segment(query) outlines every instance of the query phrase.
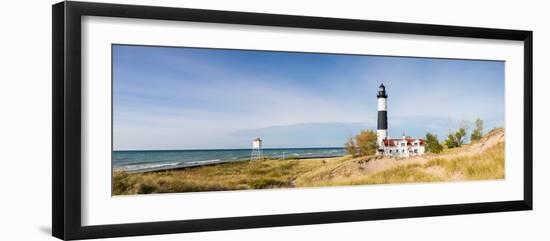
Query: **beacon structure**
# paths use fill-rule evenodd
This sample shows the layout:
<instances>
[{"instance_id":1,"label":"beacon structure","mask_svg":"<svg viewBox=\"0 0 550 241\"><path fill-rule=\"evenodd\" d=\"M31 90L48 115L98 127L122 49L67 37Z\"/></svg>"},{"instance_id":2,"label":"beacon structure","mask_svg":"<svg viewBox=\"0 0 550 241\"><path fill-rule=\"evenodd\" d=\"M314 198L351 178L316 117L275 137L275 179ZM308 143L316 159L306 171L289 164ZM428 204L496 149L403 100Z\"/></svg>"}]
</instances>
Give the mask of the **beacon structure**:
<instances>
[{"instance_id":1,"label":"beacon structure","mask_svg":"<svg viewBox=\"0 0 550 241\"><path fill-rule=\"evenodd\" d=\"M378 106L377 131L377 140L378 150L377 154L380 155L402 157L421 155L425 152L425 140L417 138L412 138L407 136L403 133L402 137L397 139L393 139L389 137L388 127L387 102L388 96L386 92L385 86L381 83L377 95Z\"/></svg>"}]
</instances>

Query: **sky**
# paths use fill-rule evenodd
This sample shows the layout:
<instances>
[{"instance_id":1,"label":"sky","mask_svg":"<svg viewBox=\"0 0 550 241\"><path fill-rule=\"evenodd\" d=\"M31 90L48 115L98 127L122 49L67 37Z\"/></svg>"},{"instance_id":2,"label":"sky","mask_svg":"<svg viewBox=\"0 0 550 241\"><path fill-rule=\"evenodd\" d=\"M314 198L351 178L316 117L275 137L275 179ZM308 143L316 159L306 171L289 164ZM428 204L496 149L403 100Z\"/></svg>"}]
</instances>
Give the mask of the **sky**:
<instances>
[{"instance_id":1,"label":"sky","mask_svg":"<svg viewBox=\"0 0 550 241\"><path fill-rule=\"evenodd\" d=\"M113 150L221 149L250 148L253 138L261 137L265 148L312 147L340 147L352 136L363 130L376 130L378 85L386 85L389 135L395 139L403 134L421 139L428 132L435 133L441 141L452 131L465 124L472 130L475 118L482 118L486 132L495 127L504 127L504 61L467 60L287 52L144 46L113 45Z\"/></svg>"}]
</instances>

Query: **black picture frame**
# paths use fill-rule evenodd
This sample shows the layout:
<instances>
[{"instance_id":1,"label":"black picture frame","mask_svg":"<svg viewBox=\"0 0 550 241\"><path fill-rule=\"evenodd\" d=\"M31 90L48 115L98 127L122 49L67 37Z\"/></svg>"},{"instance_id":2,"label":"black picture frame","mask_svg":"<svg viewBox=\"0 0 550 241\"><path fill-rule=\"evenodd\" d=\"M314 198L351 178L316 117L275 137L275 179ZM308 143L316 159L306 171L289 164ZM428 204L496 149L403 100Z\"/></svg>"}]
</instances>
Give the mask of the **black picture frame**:
<instances>
[{"instance_id":1,"label":"black picture frame","mask_svg":"<svg viewBox=\"0 0 550 241\"><path fill-rule=\"evenodd\" d=\"M533 31L498 29L375 21L238 12L113 4L82 2L61 2L52 6L52 22L53 26L52 41L53 118L52 159L52 235L61 239L80 239L191 232L314 224L389 219L511 211L532 210L533 202L532 173L533 169L532 150L533 84L532 77ZM444 205L322 212L189 220L154 222L141 222L136 219L136 223L90 226L82 226L81 221L81 132L81 20L82 16L95 16L219 23L321 29L438 36L442 36L524 41L524 174L523 199L497 202L469 203L450 205Z\"/></svg>"}]
</instances>

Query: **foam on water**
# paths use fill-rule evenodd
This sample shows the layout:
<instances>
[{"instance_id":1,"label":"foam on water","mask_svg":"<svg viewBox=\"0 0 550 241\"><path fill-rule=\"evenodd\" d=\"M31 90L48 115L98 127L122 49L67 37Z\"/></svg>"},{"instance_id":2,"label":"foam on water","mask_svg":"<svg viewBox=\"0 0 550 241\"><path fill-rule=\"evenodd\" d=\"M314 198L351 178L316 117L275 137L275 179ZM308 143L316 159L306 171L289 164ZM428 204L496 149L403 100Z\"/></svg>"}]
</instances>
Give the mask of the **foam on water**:
<instances>
[{"instance_id":1,"label":"foam on water","mask_svg":"<svg viewBox=\"0 0 550 241\"><path fill-rule=\"evenodd\" d=\"M162 167L175 166L182 164L178 162L177 163L173 163L155 164L143 164L131 165L127 165L119 167L118 168L125 171L134 171L148 169L153 169Z\"/></svg>"},{"instance_id":2,"label":"foam on water","mask_svg":"<svg viewBox=\"0 0 550 241\"><path fill-rule=\"evenodd\" d=\"M250 159L251 149L223 149L221 150L170 150L140 151L113 151L113 170L137 171L155 169L166 169L190 166L205 165L226 162L230 162L246 160ZM306 158L344 156L345 152L344 148L277 148L269 149L263 149L264 157L272 159L283 159L308 157Z\"/></svg>"}]
</instances>

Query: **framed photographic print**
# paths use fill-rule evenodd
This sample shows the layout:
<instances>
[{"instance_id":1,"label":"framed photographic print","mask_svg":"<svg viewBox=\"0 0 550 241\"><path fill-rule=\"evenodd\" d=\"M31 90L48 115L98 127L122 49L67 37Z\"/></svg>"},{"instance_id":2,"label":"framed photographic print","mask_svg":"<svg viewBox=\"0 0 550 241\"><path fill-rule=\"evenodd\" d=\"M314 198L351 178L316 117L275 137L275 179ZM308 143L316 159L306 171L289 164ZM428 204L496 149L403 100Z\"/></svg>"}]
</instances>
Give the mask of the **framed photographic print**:
<instances>
[{"instance_id":1,"label":"framed photographic print","mask_svg":"<svg viewBox=\"0 0 550 241\"><path fill-rule=\"evenodd\" d=\"M53 5L53 235L62 239L78 239L344 222L524 210L532 210L532 32L528 31L330 18L67 1Z\"/></svg>"}]
</instances>

